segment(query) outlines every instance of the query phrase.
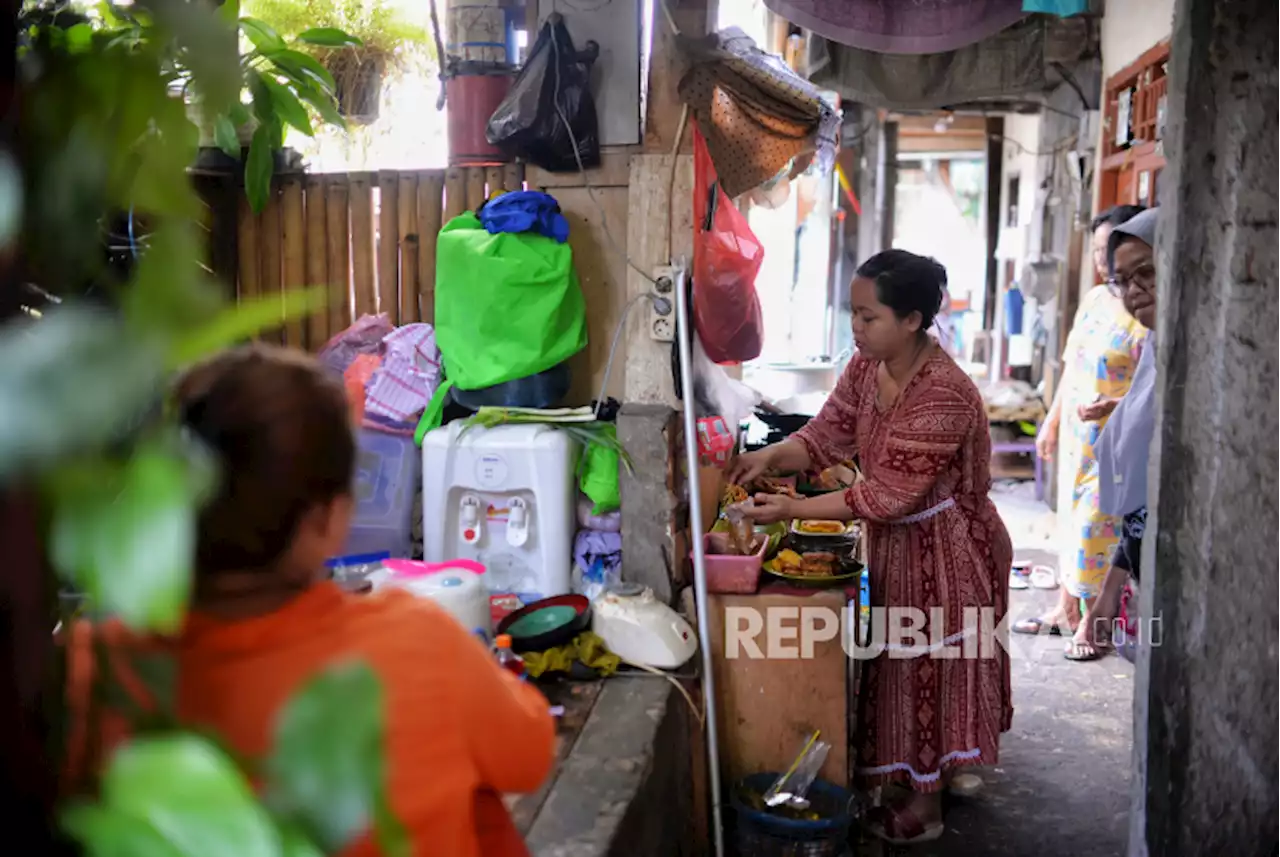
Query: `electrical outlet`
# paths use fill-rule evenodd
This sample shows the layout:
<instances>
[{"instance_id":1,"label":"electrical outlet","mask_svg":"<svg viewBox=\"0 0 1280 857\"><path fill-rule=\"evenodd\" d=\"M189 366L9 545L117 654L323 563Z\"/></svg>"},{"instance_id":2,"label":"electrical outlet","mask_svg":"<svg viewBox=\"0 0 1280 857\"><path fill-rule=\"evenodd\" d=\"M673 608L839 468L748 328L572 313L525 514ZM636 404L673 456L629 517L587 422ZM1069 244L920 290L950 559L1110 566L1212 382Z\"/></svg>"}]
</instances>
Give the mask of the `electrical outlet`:
<instances>
[{"instance_id":1,"label":"electrical outlet","mask_svg":"<svg viewBox=\"0 0 1280 857\"><path fill-rule=\"evenodd\" d=\"M650 332L652 340L663 342L671 342L674 338L674 321L669 317L659 316L655 314L652 320Z\"/></svg>"}]
</instances>

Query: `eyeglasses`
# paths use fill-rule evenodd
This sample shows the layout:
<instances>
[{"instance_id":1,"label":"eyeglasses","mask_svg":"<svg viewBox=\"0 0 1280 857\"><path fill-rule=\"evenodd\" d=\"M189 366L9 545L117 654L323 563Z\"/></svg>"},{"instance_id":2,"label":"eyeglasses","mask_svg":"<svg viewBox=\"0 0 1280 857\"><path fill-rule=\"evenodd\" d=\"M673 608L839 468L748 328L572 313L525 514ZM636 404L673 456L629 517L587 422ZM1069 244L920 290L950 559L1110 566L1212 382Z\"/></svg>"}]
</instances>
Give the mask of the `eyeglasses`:
<instances>
[{"instance_id":1,"label":"eyeglasses","mask_svg":"<svg viewBox=\"0 0 1280 857\"><path fill-rule=\"evenodd\" d=\"M1147 262L1135 268L1131 273L1117 273L1107 280L1108 287L1116 294L1122 295L1132 287L1138 287L1145 291L1151 291L1155 283L1155 269L1153 263Z\"/></svg>"}]
</instances>

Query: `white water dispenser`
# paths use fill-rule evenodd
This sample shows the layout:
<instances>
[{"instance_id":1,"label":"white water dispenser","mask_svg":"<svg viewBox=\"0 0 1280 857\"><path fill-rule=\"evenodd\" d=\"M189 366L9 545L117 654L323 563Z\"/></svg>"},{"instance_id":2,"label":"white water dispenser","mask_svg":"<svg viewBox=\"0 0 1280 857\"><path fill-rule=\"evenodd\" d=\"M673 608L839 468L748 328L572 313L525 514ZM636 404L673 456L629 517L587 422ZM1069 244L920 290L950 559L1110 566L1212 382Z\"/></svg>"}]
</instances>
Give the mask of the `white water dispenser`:
<instances>
[{"instance_id":1,"label":"white water dispenser","mask_svg":"<svg viewBox=\"0 0 1280 857\"><path fill-rule=\"evenodd\" d=\"M570 591L579 444L563 431L546 424L501 425L491 428L467 427L459 420L426 434L422 447L424 560L429 563L468 558L485 565L484 582L492 593L513 593L526 603Z\"/></svg>"}]
</instances>

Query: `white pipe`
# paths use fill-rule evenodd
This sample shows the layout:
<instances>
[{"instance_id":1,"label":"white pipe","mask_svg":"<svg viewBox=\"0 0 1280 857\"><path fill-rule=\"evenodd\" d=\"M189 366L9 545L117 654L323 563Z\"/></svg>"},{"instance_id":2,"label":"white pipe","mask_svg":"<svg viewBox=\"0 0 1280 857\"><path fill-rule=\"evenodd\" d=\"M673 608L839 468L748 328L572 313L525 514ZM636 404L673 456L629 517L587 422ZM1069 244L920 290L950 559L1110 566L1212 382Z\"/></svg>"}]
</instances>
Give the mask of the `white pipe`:
<instances>
[{"instance_id":1,"label":"white pipe","mask_svg":"<svg viewBox=\"0 0 1280 857\"><path fill-rule=\"evenodd\" d=\"M691 339L694 326L689 318L685 280L686 273L681 263L675 274L676 335L680 362L680 372L689 504L689 514L693 557L697 623L701 655L708 770L711 798L711 823L716 857L725 857L725 846L722 819L722 788L720 778L717 713L707 589L700 490L698 440L696 421Z\"/></svg>"}]
</instances>

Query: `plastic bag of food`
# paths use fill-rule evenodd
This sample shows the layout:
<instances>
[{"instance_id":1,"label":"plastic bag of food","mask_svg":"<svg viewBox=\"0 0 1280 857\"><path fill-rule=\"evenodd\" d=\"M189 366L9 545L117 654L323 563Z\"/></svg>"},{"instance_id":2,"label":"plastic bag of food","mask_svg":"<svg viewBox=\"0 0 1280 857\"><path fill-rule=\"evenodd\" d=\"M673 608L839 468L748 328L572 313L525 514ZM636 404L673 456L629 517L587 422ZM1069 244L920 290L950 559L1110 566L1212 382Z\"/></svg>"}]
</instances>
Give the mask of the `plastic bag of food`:
<instances>
[{"instance_id":1,"label":"plastic bag of food","mask_svg":"<svg viewBox=\"0 0 1280 857\"><path fill-rule=\"evenodd\" d=\"M754 553L758 544L756 537L753 520L748 516L747 512L754 508L754 502L749 499L726 506L723 514L729 526L729 539L733 555L742 556L748 556Z\"/></svg>"},{"instance_id":2,"label":"plastic bag of food","mask_svg":"<svg viewBox=\"0 0 1280 857\"><path fill-rule=\"evenodd\" d=\"M696 329L709 358L716 363L735 363L754 359L761 354L764 333L761 304L754 284L763 260L763 247L752 231L745 215L740 212L722 190L704 138L694 126L694 169L695 181L693 205L695 222L692 313Z\"/></svg>"}]
</instances>

